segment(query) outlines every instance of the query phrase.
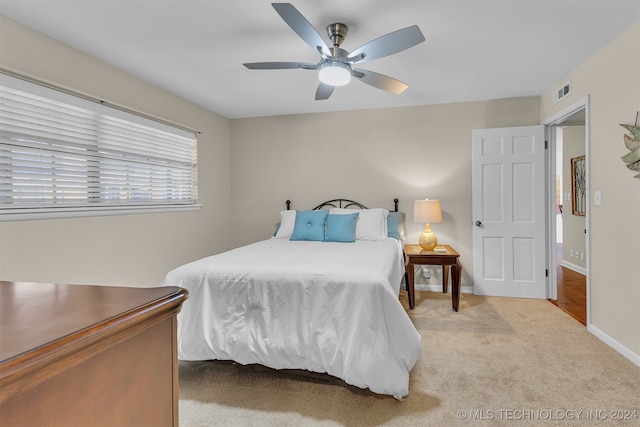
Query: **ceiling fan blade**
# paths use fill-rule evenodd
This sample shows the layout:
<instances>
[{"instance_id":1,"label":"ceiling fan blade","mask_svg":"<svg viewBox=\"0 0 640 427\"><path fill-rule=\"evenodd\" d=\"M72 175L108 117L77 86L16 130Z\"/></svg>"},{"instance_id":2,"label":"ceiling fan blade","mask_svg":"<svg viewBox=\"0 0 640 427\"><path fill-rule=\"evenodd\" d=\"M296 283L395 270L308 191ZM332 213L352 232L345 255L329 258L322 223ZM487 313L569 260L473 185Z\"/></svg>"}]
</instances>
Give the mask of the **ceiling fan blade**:
<instances>
[{"instance_id":1,"label":"ceiling fan blade","mask_svg":"<svg viewBox=\"0 0 640 427\"><path fill-rule=\"evenodd\" d=\"M408 27L392 32L377 38L367 43L350 53L346 60L352 63L358 63L377 59L397 53L407 49L425 41L425 37L420 30L417 25Z\"/></svg>"},{"instance_id":2,"label":"ceiling fan blade","mask_svg":"<svg viewBox=\"0 0 640 427\"><path fill-rule=\"evenodd\" d=\"M315 98L315 100L325 100L329 98L333 92L335 88L336 87L332 86L320 82L316 91Z\"/></svg>"},{"instance_id":3,"label":"ceiling fan blade","mask_svg":"<svg viewBox=\"0 0 640 427\"><path fill-rule=\"evenodd\" d=\"M387 91L398 95L408 88L408 85L385 75L362 69L353 69L351 75L363 82L379 89Z\"/></svg>"},{"instance_id":4,"label":"ceiling fan blade","mask_svg":"<svg viewBox=\"0 0 640 427\"><path fill-rule=\"evenodd\" d=\"M299 11L290 3L272 3L273 7L286 23L310 46L316 51L320 53L324 53L327 56L331 56L331 52L323 39L317 31Z\"/></svg>"},{"instance_id":5,"label":"ceiling fan blade","mask_svg":"<svg viewBox=\"0 0 640 427\"><path fill-rule=\"evenodd\" d=\"M243 64L246 68L251 69L262 69L266 70L271 69L294 69L298 68L309 69L314 69L316 66L316 64L310 63L288 62L257 62L253 63L245 63Z\"/></svg>"}]
</instances>

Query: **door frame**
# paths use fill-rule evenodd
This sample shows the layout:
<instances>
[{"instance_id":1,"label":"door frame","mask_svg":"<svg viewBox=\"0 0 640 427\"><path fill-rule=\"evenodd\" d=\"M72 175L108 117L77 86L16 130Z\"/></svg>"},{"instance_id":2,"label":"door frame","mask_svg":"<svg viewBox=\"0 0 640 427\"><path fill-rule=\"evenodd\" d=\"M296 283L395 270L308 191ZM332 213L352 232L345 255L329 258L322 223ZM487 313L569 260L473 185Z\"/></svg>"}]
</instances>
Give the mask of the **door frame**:
<instances>
[{"instance_id":1,"label":"door frame","mask_svg":"<svg viewBox=\"0 0 640 427\"><path fill-rule=\"evenodd\" d=\"M586 259L586 313L587 317L586 324L587 328L591 323L590 296L590 266L591 262L590 249L590 158L590 99L588 95L542 121L546 128L547 140L549 144L547 152L547 209L547 264L550 269L547 294L550 299L557 299L557 264L556 231L555 182L556 152L555 127L563 122L570 116L582 110L585 110L585 155L586 203L587 207L585 219L586 235L586 249L585 253Z\"/></svg>"}]
</instances>

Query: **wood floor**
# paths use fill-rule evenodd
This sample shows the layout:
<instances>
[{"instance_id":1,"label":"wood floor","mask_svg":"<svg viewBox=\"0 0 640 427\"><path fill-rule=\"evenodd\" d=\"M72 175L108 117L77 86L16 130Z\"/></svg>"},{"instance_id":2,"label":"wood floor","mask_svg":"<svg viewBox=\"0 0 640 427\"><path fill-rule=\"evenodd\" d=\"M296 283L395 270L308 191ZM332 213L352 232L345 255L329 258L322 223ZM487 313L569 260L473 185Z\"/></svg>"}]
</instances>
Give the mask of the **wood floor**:
<instances>
[{"instance_id":1,"label":"wood floor","mask_svg":"<svg viewBox=\"0 0 640 427\"><path fill-rule=\"evenodd\" d=\"M554 304L578 321L586 326L586 276L562 266L558 261L557 280L557 301L549 300Z\"/></svg>"}]
</instances>

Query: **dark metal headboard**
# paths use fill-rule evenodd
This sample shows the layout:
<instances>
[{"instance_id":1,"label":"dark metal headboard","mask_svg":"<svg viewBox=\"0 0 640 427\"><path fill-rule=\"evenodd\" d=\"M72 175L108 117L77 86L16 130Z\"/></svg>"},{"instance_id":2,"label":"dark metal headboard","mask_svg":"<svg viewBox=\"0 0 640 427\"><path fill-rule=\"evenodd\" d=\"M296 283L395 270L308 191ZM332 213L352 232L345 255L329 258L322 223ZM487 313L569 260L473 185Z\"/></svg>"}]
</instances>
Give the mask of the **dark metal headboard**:
<instances>
[{"instance_id":1,"label":"dark metal headboard","mask_svg":"<svg viewBox=\"0 0 640 427\"><path fill-rule=\"evenodd\" d=\"M358 202L347 199L335 199L326 201L312 209L315 210L319 210L326 207L343 208L356 207L360 209L367 209L367 207L362 204Z\"/></svg>"},{"instance_id":2,"label":"dark metal headboard","mask_svg":"<svg viewBox=\"0 0 640 427\"><path fill-rule=\"evenodd\" d=\"M352 200L346 199L335 199L326 201L313 208L313 210L318 210L326 207L343 208L356 207L362 209L367 209L367 207L360 203ZM394 212L398 212L398 198L394 198ZM291 201L286 199L286 206L287 210L290 210Z\"/></svg>"}]
</instances>

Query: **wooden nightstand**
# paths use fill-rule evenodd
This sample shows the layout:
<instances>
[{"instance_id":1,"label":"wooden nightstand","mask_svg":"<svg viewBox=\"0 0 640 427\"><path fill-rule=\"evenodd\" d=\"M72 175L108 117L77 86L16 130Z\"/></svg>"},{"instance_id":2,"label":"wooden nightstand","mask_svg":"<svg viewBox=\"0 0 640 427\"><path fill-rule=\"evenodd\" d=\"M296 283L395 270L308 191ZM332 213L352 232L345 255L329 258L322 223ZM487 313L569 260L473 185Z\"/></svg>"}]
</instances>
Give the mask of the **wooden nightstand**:
<instances>
[{"instance_id":1,"label":"wooden nightstand","mask_svg":"<svg viewBox=\"0 0 640 427\"><path fill-rule=\"evenodd\" d=\"M405 244L404 247L406 268L408 275L408 292L410 309L415 308L415 292L414 288L415 270L415 265L439 265L443 266L443 293L447 293L448 284L449 268L451 268L452 284L452 309L457 312L459 307L460 295L460 284L462 268L459 259L460 255L454 249L447 245L438 245L435 251L425 251L419 245Z\"/></svg>"}]
</instances>

